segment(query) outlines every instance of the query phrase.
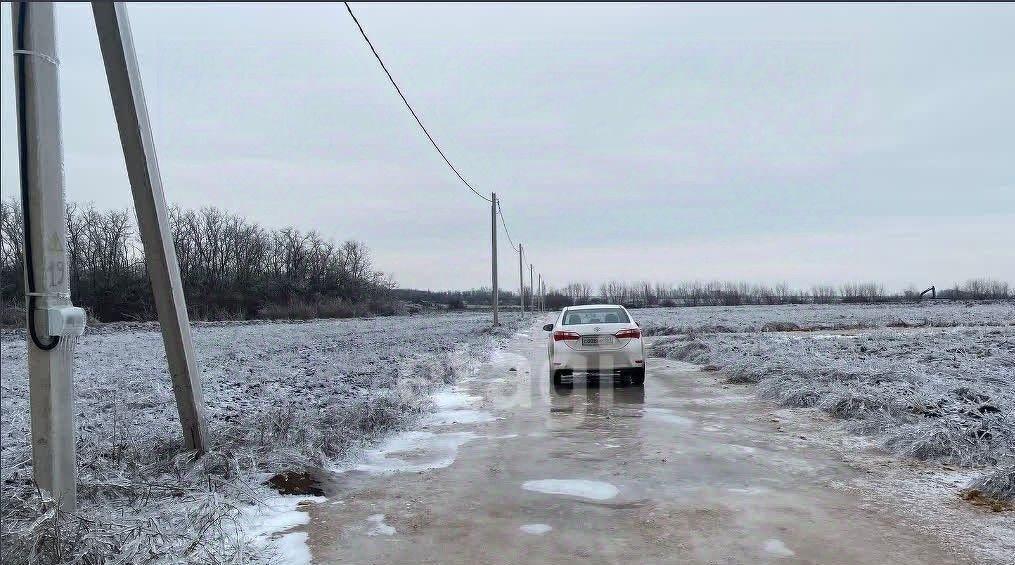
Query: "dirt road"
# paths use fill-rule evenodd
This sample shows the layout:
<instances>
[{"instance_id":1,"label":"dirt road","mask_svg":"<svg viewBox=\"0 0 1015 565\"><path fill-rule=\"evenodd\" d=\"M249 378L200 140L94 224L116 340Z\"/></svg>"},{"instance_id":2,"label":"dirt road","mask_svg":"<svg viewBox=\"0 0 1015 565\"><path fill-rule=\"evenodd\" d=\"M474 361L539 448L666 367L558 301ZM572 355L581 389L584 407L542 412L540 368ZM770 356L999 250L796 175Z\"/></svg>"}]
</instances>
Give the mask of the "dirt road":
<instances>
[{"instance_id":1,"label":"dirt road","mask_svg":"<svg viewBox=\"0 0 1015 565\"><path fill-rule=\"evenodd\" d=\"M716 375L682 363L652 358L644 388L616 387L606 378L595 387L578 378L572 387L553 388L546 375L544 335L535 327L512 337L475 378L459 385L460 396L443 399L444 409L421 431L402 435L370 454L362 464L335 477L324 487L330 501L309 508L308 544L317 563L558 563L576 561L599 563L936 563L980 563L1003 559L1006 527L996 521L1003 519L949 498L942 508L914 514L912 507L921 501L875 494L897 484L913 485L912 477L925 476L924 471L863 452L817 412L782 409L755 399L751 387L724 385ZM981 530L975 548L965 544L975 529ZM918 516L937 514L923 523Z\"/></svg>"}]
</instances>

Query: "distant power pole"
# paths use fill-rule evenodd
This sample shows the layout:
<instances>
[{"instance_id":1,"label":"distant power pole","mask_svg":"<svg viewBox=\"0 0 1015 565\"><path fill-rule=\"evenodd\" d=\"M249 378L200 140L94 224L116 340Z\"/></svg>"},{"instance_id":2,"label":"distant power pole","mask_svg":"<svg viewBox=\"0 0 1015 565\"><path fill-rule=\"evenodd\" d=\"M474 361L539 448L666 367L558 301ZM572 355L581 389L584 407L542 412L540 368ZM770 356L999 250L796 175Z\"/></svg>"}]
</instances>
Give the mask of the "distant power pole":
<instances>
[{"instance_id":1,"label":"distant power pole","mask_svg":"<svg viewBox=\"0 0 1015 565\"><path fill-rule=\"evenodd\" d=\"M542 282L542 277L540 272L537 277L537 289L541 288ZM542 307L541 298L537 303L539 304L539 309L541 313L542 311Z\"/></svg>"},{"instance_id":2,"label":"distant power pole","mask_svg":"<svg viewBox=\"0 0 1015 565\"><path fill-rule=\"evenodd\" d=\"M206 436L202 390L194 354L189 322L176 253L169 226L169 219L135 52L125 4L97 1L91 4L134 202L147 270L151 283L186 448L202 452L206 450Z\"/></svg>"},{"instance_id":3,"label":"distant power pole","mask_svg":"<svg viewBox=\"0 0 1015 565\"><path fill-rule=\"evenodd\" d=\"M499 325L498 303L499 299L498 274L497 231L497 199L496 194L491 192L491 233L492 255L492 300L493 326Z\"/></svg>"},{"instance_id":4,"label":"distant power pole","mask_svg":"<svg viewBox=\"0 0 1015 565\"><path fill-rule=\"evenodd\" d=\"M525 309L525 295L523 269L523 247L521 243L519 243L518 248L519 285L520 307L521 315L524 315Z\"/></svg>"},{"instance_id":5,"label":"distant power pole","mask_svg":"<svg viewBox=\"0 0 1015 565\"><path fill-rule=\"evenodd\" d=\"M37 485L52 496L62 511L70 512L76 509L75 413L73 402L72 368L74 341L84 330L84 311L71 305L66 243L64 172L54 12L53 3L12 2L12 15L15 62L15 81L22 207L24 230L26 312L33 476Z\"/></svg>"},{"instance_id":6,"label":"distant power pole","mask_svg":"<svg viewBox=\"0 0 1015 565\"><path fill-rule=\"evenodd\" d=\"M535 290L533 284L533 277L534 267L530 262L529 267L529 279L530 305L535 305ZM530 310L534 311L534 308L530 308Z\"/></svg>"}]
</instances>

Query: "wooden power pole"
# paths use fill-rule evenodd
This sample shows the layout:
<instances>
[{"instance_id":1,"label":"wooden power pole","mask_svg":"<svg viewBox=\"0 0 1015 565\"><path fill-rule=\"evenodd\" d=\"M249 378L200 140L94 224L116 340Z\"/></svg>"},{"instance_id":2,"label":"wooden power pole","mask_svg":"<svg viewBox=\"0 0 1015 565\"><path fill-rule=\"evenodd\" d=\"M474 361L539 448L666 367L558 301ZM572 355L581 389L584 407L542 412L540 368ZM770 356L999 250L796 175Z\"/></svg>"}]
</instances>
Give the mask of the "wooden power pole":
<instances>
[{"instance_id":1,"label":"wooden power pole","mask_svg":"<svg viewBox=\"0 0 1015 565\"><path fill-rule=\"evenodd\" d=\"M92 6L101 51L132 192L145 259L160 323L179 416L183 428L184 446L202 453L207 448L203 400L199 372L196 365L188 316L176 254L169 227L169 219L133 41L124 3L95 1Z\"/></svg>"}]
</instances>

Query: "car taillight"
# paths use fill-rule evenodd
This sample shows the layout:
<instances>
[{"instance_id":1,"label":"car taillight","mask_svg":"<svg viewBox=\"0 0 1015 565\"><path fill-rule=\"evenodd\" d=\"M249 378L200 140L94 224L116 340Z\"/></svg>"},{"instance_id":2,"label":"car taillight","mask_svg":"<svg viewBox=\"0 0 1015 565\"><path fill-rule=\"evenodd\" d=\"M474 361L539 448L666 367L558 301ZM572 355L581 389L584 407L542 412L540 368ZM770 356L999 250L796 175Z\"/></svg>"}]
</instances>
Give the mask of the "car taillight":
<instances>
[{"instance_id":1,"label":"car taillight","mask_svg":"<svg viewBox=\"0 0 1015 565\"><path fill-rule=\"evenodd\" d=\"M627 329L618 331L614 334L616 338L620 339L629 338L640 338L641 334L640 329Z\"/></svg>"},{"instance_id":2,"label":"car taillight","mask_svg":"<svg viewBox=\"0 0 1015 565\"><path fill-rule=\"evenodd\" d=\"M580 337L579 333L568 331L553 331L553 337L554 341L577 341Z\"/></svg>"}]
</instances>

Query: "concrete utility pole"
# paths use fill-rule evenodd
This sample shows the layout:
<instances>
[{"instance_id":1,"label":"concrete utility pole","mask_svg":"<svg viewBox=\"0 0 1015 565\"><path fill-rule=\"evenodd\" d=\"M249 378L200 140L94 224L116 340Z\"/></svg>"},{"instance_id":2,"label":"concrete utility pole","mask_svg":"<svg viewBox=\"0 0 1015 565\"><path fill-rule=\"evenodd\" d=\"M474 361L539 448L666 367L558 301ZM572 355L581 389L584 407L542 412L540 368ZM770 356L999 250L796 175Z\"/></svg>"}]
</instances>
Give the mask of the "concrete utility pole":
<instances>
[{"instance_id":1,"label":"concrete utility pole","mask_svg":"<svg viewBox=\"0 0 1015 565\"><path fill-rule=\"evenodd\" d=\"M521 243L518 244L518 255L519 259L518 263L519 271L519 281L520 311L522 315L524 315L525 309L524 277L523 274L523 247Z\"/></svg>"},{"instance_id":2,"label":"concrete utility pole","mask_svg":"<svg viewBox=\"0 0 1015 565\"><path fill-rule=\"evenodd\" d=\"M493 326L499 325L498 308L499 297L498 274L497 232L497 198L495 193L491 193L491 232L492 254L492 298Z\"/></svg>"},{"instance_id":3,"label":"concrete utility pole","mask_svg":"<svg viewBox=\"0 0 1015 565\"><path fill-rule=\"evenodd\" d=\"M135 51L125 5L119 2L115 3L92 1L93 13L132 192L147 269L151 282L186 448L202 452L206 450L206 438L204 408L200 378L196 365L188 317L176 253L169 229L169 219Z\"/></svg>"},{"instance_id":4,"label":"concrete utility pole","mask_svg":"<svg viewBox=\"0 0 1015 565\"><path fill-rule=\"evenodd\" d=\"M529 278L530 306L530 310L534 312L535 296L535 289L533 285L533 277L534 267L530 262L529 267Z\"/></svg>"},{"instance_id":5,"label":"concrete utility pole","mask_svg":"<svg viewBox=\"0 0 1015 565\"><path fill-rule=\"evenodd\" d=\"M63 159L54 9L51 3L13 2L12 9L21 194L24 225L26 310L33 474L36 484L51 495L63 512L76 509L75 413L73 407L72 367L74 341L84 330L84 310L70 306L69 268L66 258L66 236Z\"/></svg>"},{"instance_id":6,"label":"concrete utility pole","mask_svg":"<svg viewBox=\"0 0 1015 565\"><path fill-rule=\"evenodd\" d=\"M541 288L542 282L542 278L541 273L539 273L537 279L538 283L537 285L537 289ZM539 309L539 311L542 312L542 306L541 299L537 302Z\"/></svg>"}]
</instances>

